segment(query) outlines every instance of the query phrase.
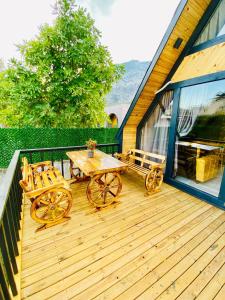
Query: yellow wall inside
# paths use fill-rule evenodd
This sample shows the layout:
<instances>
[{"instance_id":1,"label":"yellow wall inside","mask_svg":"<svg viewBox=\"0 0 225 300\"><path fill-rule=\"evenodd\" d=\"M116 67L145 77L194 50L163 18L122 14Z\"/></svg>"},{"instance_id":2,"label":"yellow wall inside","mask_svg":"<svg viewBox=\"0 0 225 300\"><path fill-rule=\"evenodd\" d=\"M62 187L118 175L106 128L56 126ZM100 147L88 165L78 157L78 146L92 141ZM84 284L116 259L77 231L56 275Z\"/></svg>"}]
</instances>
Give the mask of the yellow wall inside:
<instances>
[{"instance_id":1,"label":"yellow wall inside","mask_svg":"<svg viewBox=\"0 0 225 300\"><path fill-rule=\"evenodd\" d=\"M172 79L173 82L177 82L197 77L218 72L225 70L225 43L222 43L203 50L185 57Z\"/></svg>"}]
</instances>

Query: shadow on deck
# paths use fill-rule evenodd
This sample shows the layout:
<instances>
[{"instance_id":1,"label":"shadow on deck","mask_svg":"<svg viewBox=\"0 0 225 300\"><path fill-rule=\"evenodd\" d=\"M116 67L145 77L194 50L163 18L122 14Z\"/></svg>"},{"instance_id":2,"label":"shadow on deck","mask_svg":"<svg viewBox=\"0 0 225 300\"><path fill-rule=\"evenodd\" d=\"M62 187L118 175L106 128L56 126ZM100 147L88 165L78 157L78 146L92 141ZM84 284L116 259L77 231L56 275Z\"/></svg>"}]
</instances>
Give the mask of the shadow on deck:
<instances>
[{"instance_id":1,"label":"shadow on deck","mask_svg":"<svg viewBox=\"0 0 225 300\"><path fill-rule=\"evenodd\" d=\"M22 258L22 297L33 299L101 299L132 299L140 297L140 299L173 299L177 298L182 299L225 299L225 212L163 183L161 192L152 196L145 197L144 182L133 174L126 174L122 176L123 186L119 204L97 211L88 203L86 196L86 182L72 185L74 198L70 221L37 233L34 232L38 225L29 216L30 202L24 204L24 216Z\"/></svg>"}]
</instances>

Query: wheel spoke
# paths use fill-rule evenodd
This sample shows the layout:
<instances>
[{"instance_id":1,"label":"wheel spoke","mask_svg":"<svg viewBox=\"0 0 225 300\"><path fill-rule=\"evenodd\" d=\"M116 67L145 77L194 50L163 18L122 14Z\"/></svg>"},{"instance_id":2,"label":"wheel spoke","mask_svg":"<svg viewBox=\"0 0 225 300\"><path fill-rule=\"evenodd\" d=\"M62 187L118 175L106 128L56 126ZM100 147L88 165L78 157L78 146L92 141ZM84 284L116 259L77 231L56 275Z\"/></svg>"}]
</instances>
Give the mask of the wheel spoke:
<instances>
[{"instance_id":1,"label":"wheel spoke","mask_svg":"<svg viewBox=\"0 0 225 300\"><path fill-rule=\"evenodd\" d=\"M66 211L63 207L59 207L59 205L56 209L56 210L65 212Z\"/></svg>"},{"instance_id":2,"label":"wheel spoke","mask_svg":"<svg viewBox=\"0 0 225 300\"><path fill-rule=\"evenodd\" d=\"M116 196L110 189L109 192L113 197L117 197Z\"/></svg>"},{"instance_id":3,"label":"wheel spoke","mask_svg":"<svg viewBox=\"0 0 225 300\"><path fill-rule=\"evenodd\" d=\"M105 192L104 195L104 204L106 204L107 192Z\"/></svg>"},{"instance_id":4,"label":"wheel spoke","mask_svg":"<svg viewBox=\"0 0 225 300\"><path fill-rule=\"evenodd\" d=\"M46 215L47 211L48 211L48 207L45 207L43 206L36 209L36 211L37 214L43 214L43 216ZM44 211L43 209L44 207Z\"/></svg>"},{"instance_id":5,"label":"wheel spoke","mask_svg":"<svg viewBox=\"0 0 225 300\"><path fill-rule=\"evenodd\" d=\"M47 205L49 205L49 201L42 199L40 199L40 203Z\"/></svg>"},{"instance_id":6,"label":"wheel spoke","mask_svg":"<svg viewBox=\"0 0 225 300\"><path fill-rule=\"evenodd\" d=\"M56 195L55 192L51 192L50 195L50 199L51 203L55 203L56 199Z\"/></svg>"},{"instance_id":7,"label":"wheel spoke","mask_svg":"<svg viewBox=\"0 0 225 300\"><path fill-rule=\"evenodd\" d=\"M100 198L98 197L101 197L104 192L105 191L101 191L96 198L96 200Z\"/></svg>"},{"instance_id":8,"label":"wheel spoke","mask_svg":"<svg viewBox=\"0 0 225 300\"><path fill-rule=\"evenodd\" d=\"M68 205L68 200L67 199L63 199L60 203L57 204L57 207L61 207L65 205Z\"/></svg>"},{"instance_id":9,"label":"wheel spoke","mask_svg":"<svg viewBox=\"0 0 225 300\"><path fill-rule=\"evenodd\" d=\"M51 215L53 220L56 218L55 209L51 210Z\"/></svg>"},{"instance_id":10,"label":"wheel spoke","mask_svg":"<svg viewBox=\"0 0 225 300\"><path fill-rule=\"evenodd\" d=\"M65 196L62 192L57 198L55 202L57 205L61 200L64 195Z\"/></svg>"},{"instance_id":11,"label":"wheel spoke","mask_svg":"<svg viewBox=\"0 0 225 300\"><path fill-rule=\"evenodd\" d=\"M97 179L94 181L99 185L104 185L105 184L104 181L103 182L101 178Z\"/></svg>"},{"instance_id":12,"label":"wheel spoke","mask_svg":"<svg viewBox=\"0 0 225 300\"><path fill-rule=\"evenodd\" d=\"M96 193L100 191L103 191L104 189L105 188L101 186L99 187L99 186L94 189L93 187L92 193Z\"/></svg>"},{"instance_id":13,"label":"wheel spoke","mask_svg":"<svg viewBox=\"0 0 225 300\"><path fill-rule=\"evenodd\" d=\"M115 177L114 176L108 184L108 185L112 185L110 184L114 182L113 181L117 178Z\"/></svg>"},{"instance_id":14,"label":"wheel spoke","mask_svg":"<svg viewBox=\"0 0 225 300\"><path fill-rule=\"evenodd\" d=\"M118 183L117 185L110 186L110 188L115 188L119 187Z\"/></svg>"}]
</instances>

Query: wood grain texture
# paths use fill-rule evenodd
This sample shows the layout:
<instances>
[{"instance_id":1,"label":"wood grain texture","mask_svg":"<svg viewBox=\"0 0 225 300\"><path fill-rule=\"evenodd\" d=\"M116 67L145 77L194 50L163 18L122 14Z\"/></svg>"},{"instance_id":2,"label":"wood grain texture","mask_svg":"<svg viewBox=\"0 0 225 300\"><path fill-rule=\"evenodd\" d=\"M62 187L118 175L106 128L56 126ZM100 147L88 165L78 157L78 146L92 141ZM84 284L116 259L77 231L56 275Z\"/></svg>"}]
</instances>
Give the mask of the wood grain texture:
<instances>
[{"instance_id":1,"label":"wood grain texture","mask_svg":"<svg viewBox=\"0 0 225 300\"><path fill-rule=\"evenodd\" d=\"M70 221L34 234L35 225L29 217L29 203L24 203L24 221L22 251L22 299L86 299L133 299L137 297L144 299L166 298L170 295L185 299L192 299L196 297L200 299L223 299L224 293L224 278L225 216L225 212L193 197L168 185L164 184L160 193L148 197L144 196L143 180L130 173L122 175L124 187L120 197L121 202L100 210L95 210L87 203L86 194L87 181L73 185L73 202Z\"/></svg>"},{"instance_id":2,"label":"wood grain texture","mask_svg":"<svg viewBox=\"0 0 225 300\"><path fill-rule=\"evenodd\" d=\"M225 54L225 43L222 43L203 50L185 57L183 61L174 75L172 79L173 82L176 82L185 80L214 73L219 72L225 70L225 62L224 58Z\"/></svg>"},{"instance_id":3,"label":"wood grain texture","mask_svg":"<svg viewBox=\"0 0 225 300\"><path fill-rule=\"evenodd\" d=\"M67 155L80 170L87 176L93 176L97 174L101 174L107 172L113 172L123 170L127 168L126 164L119 161L110 155L107 154L99 150L95 150L94 153L94 157L92 158L88 158L88 150L84 150L80 151L66 152Z\"/></svg>"},{"instance_id":4,"label":"wood grain texture","mask_svg":"<svg viewBox=\"0 0 225 300\"><path fill-rule=\"evenodd\" d=\"M136 148L136 135L137 129L136 125L126 125L123 130L123 152L127 152L130 150L128 149L132 149Z\"/></svg>"}]
</instances>

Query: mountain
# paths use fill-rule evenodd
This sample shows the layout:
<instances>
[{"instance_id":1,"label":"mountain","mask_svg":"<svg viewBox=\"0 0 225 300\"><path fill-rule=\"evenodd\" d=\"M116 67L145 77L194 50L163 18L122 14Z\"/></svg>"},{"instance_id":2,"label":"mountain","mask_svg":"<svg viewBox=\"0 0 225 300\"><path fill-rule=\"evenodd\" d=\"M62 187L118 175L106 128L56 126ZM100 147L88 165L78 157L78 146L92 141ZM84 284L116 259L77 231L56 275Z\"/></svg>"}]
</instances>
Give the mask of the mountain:
<instances>
[{"instance_id":1,"label":"mountain","mask_svg":"<svg viewBox=\"0 0 225 300\"><path fill-rule=\"evenodd\" d=\"M133 99L138 88L142 80L149 65L149 61L142 61L133 60L123 63L125 67L125 72L123 78L115 84L114 85L111 91L106 97L107 106L119 104L130 104Z\"/></svg>"}]
</instances>

